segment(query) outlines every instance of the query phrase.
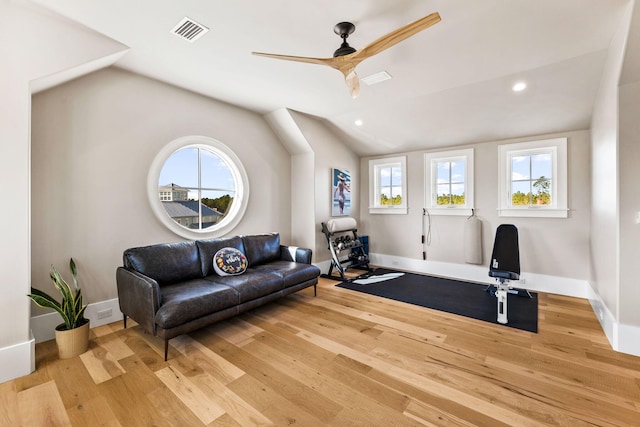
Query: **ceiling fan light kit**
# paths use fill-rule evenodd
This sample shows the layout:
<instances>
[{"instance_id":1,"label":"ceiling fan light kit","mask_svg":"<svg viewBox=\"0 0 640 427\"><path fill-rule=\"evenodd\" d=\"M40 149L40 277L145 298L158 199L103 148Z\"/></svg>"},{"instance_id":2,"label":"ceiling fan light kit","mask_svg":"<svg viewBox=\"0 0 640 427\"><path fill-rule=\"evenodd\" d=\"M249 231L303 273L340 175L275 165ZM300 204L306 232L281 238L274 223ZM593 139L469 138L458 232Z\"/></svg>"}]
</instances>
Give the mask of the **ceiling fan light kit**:
<instances>
[{"instance_id":1,"label":"ceiling fan light kit","mask_svg":"<svg viewBox=\"0 0 640 427\"><path fill-rule=\"evenodd\" d=\"M349 22L340 22L334 28L334 32L342 38L343 42L331 58L319 58L292 56L257 52L251 52L256 55L285 60L324 65L329 66L339 71L344 75L346 84L350 91L351 95L354 99L359 95L360 86L358 77L355 71L356 66L361 62L428 28L441 21L440 15L435 12L397 29L381 37L360 50L353 49L347 42L347 37L355 31L355 25Z\"/></svg>"}]
</instances>

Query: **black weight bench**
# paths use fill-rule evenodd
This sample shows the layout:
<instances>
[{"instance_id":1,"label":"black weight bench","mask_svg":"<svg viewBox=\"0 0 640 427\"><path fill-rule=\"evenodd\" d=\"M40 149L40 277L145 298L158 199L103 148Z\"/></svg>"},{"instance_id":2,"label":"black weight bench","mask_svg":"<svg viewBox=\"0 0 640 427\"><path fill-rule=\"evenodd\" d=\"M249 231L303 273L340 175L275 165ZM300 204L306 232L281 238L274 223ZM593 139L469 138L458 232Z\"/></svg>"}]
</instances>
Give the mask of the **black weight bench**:
<instances>
[{"instance_id":1,"label":"black weight bench","mask_svg":"<svg viewBox=\"0 0 640 427\"><path fill-rule=\"evenodd\" d=\"M502 224L497 229L490 263L489 276L496 278L496 285L490 285L487 290L495 293L497 298L498 310L497 321L502 324L508 323L507 312L507 297L508 293L514 293L519 294L518 290L512 290L510 283L511 280L519 280L520 276L520 267L519 250L518 231L514 224ZM525 290L526 294L531 298L529 291Z\"/></svg>"}]
</instances>

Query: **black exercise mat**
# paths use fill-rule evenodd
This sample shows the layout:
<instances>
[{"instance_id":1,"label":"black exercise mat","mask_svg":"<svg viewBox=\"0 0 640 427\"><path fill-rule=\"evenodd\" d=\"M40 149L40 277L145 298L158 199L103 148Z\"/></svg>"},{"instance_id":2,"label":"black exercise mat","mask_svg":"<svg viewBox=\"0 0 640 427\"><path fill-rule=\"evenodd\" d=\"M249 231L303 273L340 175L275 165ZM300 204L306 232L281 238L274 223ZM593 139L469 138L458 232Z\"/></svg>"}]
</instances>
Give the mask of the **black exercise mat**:
<instances>
[{"instance_id":1,"label":"black exercise mat","mask_svg":"<svg viewBox=\"0 0 640 427\"><path fill-rule=\"evenodd\" d=\"M486 285L412 273L406 273L399 277L376 283L362 285L347 281L341 282L335 286L386 298L498 324L497 319L497 303L495 295L486 290ZM532 298L509 293L507 304L508 322L506 326L537 333L538 319L538 295L532 291ZM366 276L394 273L397 271L381 269L377 269Z\"/></svg>"}]
</instances>

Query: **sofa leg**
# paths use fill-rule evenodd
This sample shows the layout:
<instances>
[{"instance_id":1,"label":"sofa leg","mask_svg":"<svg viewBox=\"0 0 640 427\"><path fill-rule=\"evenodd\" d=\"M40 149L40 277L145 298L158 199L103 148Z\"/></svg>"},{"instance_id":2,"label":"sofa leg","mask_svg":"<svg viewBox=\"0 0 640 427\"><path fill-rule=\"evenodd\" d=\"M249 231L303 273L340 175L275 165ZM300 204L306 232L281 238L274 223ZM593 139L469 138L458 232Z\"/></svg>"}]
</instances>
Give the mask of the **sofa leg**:
<instances>
[{"instance_id":1,"label":"sofa leg","mask_svg":"<svg viewBox=\"0 0 640 427\"><path fill-rule=\"evenodd\" d=\"M127 327L127 315L123 313L123 319L124 329L128 328Z\"/></svg>"},{"instance_id":2,"label":"sofa leg","mask_svg":"<svg viewBox=\"0 0 640 427\"><path fill-rule=\"evenodd\" d=\"M314 297L317 296L317 284L314 284Z\"/></svg>"},{"instance_id":3,"label":"sofa leg","mask_svg":"<svg viewBox=\"0 0 640 427\"><path fill-rule=\"evenodd\" d=\"M164 357L164 359L165 363L167 361L168 351L168 346L169 340L167 339L165 339Z\"/></svg>"}]
</instances>

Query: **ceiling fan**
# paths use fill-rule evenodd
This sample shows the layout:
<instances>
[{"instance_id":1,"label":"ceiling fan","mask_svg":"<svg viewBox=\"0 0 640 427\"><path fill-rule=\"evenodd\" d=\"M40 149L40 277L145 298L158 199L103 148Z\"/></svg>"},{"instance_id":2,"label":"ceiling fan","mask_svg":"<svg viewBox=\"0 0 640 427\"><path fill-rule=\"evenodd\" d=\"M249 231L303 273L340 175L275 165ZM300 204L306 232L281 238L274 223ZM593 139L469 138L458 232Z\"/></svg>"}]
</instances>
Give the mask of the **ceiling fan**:
<instances>
[{"instance_id":1,"label":"ceiling fan","mask_svg":"<svg viewBox=\"0 0 640 427\"><path fill-rule=\"evenodd\" d=\"M256 52L251 52L256 55L285 60L326 65L338 70L343 73L347 85L353 98L359 96L359 79L355 71L356 66L361 62L430 27L441 20L440 15L435 12L395 30L381 37L360 50L356 50L347 43L347 37L355 31L355 25L349 22L338 23L334 28L334 32L340 36L343 41L341 45L334 53L332 58L318 58L293 56Z\"/></svg>"}]
</instances>

